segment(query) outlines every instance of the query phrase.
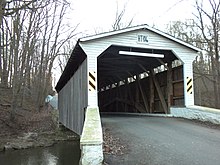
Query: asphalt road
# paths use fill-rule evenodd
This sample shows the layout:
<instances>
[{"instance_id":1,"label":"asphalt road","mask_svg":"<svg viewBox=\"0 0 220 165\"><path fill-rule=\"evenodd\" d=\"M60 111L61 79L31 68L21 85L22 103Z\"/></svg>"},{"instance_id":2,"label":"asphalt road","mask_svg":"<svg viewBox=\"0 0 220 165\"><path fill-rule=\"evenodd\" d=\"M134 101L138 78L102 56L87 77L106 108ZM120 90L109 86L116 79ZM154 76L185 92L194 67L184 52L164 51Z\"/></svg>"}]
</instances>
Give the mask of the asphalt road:
<instances>
[{"instance_id":1,"label":"asphalt road","mask_svg":"<svg viewBox=\"0 0 220 165\"><path fill-rule=\"evenodd\" d=\"M117 165L123 164L126 165L220 165L220 128L211 128L202 124L197 123L188 120L177 118L151 117L125 116L102 116L102 122L103 126L109 128L113 136L120 138L122 143L128 145L128 151L124 155L120 156L105 156L105 160L108 164Z\"/></svg>"}]
</instances>

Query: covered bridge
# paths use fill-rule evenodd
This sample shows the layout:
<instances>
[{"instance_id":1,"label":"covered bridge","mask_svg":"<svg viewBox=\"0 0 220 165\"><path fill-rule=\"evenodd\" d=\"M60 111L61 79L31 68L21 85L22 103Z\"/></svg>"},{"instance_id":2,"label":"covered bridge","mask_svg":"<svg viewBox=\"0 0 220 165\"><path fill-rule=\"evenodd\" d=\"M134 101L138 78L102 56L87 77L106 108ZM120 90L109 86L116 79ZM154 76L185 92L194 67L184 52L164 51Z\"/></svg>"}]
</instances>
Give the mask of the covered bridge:
<instances>
[{"instance_id":1,"label":"covered bridge","mask_svg":"<svg viewBox=\"0 0 220 165\"><path fill-rule=\"evenodd\" d=\"M65 126L69 128L81 136L84 121L85 109L89 107L99 107L100 112L119 112L152 113L161 113L170 114L170 107L182 107L194 105L193 78L193 68L192 63L200 50L193 46L175 38L167 34L146 25L142 25L119 30L95 35L79 39L72 53L64 71L57 84L56 89L58 93L59 120Z\"/></svg>"}]
</instances>

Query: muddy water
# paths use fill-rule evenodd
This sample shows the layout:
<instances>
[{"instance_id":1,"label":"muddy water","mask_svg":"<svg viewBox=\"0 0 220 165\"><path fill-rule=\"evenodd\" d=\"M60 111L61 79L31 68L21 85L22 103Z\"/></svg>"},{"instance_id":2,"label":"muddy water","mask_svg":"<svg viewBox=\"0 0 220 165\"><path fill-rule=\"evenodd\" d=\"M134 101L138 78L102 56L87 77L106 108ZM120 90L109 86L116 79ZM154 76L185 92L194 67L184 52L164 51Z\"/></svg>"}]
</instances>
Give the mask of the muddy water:
<instances>
[{"instance_id":1,"label":"muddy water","mask_svg":"<svg viewBox=\"0 0 220 165\"><path fill-rule=\"evenodd\" d=\"M80 154L80 149L79 142L71 141L73 142L63 142L50 147L43 148L43 147L29 149L21 150L8 151L0 153L0 165L77 165L79 164Z\"/></svg>"}]
</instances>

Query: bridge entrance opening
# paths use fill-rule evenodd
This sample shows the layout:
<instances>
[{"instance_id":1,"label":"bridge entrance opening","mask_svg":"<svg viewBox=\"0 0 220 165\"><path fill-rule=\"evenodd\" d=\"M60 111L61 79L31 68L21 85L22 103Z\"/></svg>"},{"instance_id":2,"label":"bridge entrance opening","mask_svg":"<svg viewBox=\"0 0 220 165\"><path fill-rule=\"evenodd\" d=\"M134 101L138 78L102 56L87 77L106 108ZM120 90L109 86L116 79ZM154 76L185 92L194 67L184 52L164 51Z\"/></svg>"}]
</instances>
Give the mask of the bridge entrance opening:
<instances>
[{"instance_id":1,"label":"bridge entrance opening","mask_svg":"<svg viewBox=\"0 0 220 165\"><path fill-rule=\"evenodd\" d=\"M184 106L183 71L182 63L171 50L166 49L157 49L130 47L112 45L98 56L98 67L97 71L98 79L98 105L101 112L112 112L145 113L169 113L170 106Z\"/></svg>"}]
</instances>

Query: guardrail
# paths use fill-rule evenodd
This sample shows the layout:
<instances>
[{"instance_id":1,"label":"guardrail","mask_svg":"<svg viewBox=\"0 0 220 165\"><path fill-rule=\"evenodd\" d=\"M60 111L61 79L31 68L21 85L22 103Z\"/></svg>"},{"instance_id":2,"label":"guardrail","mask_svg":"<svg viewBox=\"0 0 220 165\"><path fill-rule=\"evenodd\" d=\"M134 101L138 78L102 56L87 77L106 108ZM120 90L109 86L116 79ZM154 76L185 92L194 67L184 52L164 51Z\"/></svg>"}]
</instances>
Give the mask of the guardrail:
<instances>
[{"instance_id":1,"label":"guardrail","mask_svg":"<svg viewBox=\"0 0 220 165\"><path fill-rule=\"evenodd\" d=\"M94 108L92 108L88 107L86 110L85 120L82 134L80 140L81 156L80 165L102 165L103 161L103 151L102 147L103 141L103 136L102 132L101 121L98 107Z\"/></svg>"}]
</instances>

